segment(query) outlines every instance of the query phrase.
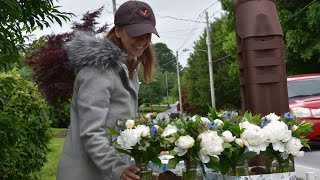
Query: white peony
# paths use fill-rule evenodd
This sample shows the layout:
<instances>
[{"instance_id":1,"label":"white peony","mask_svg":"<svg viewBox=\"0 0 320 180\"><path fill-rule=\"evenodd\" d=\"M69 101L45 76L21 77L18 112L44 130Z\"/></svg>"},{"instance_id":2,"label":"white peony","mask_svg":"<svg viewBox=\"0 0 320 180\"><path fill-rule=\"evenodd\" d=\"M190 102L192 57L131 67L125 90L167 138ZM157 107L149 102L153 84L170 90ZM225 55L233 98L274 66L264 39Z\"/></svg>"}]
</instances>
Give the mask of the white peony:
<instances>
[{"instance_id":1,"label":"white peony","mask_svg":"<svg viewBox=\"0 0 320 180\"><path fill-rule=\"evenodd\" d=\"M284 146L285 146L285 150L282 154L283 158L288 158L288 155L291 154L294 156L299 157L303 157L304 155L304 151L300 151L303 146L301 143L300 139L293 137L287 142L286 142Z\"/></svg>"},{"instance_id":2,"label":"white peony","mask_svg":"<svg viewBox=\"0 0 320 180\"><path fill-rule=\"evenodd\" d=\"M150 127L145 125L138 125L135 129L139 131L140 132L142 137L148 137L150 134Z\"/></svg>"},{"instance_id":3,"label":"white peony","mask_svg":"<svg viewBox=\"0 0 320 180\"><path fill-rule=\"evenodd\" d=\"M265 151L269 143L266 142L266 139L264 135L264 131L258 126L250 123L247 121L245 121L239 124L239 125L241 129L245 129L243 133L240 135L243 140L244 140L244 144L248 149L250 151L255 152L260 155L260 151Z\"/></svg>"},{"instance_id":4,"label":"white peony","mask_svg":"<svg viewBox=\"0 0 320 180\"><path fill-rule=\"evenodd\" d=\"M141 132L135 129L127 129L123 131L122 131L118 137L117 140L117 142L122 148L127 149L132 149L132 146L134 146L140 141L141 137Z\"/></svg>"},{"instance_id":5,"label":"white peony","mask_svg":"<svg viewBox=\"0 0 320 180\"><path fill-rule=\"evenodd\" d=\"M200 117L201 123L204 123L206 124L211 121L207 118L205 117ZM196 116L191 117L191 121L195 122L197 117L198 117L198 115L194 115Z\"/></svg>"},{"instance_id":6,"label":"white peony","mask_svg":"<svg viewBox=\"0 0 320 180\"><path fill-rule=\"evenodd\" d=\"M264 125L263 129L267 142L272 143L273 148L275 151L284 152L284 145L283 143L288 141L292 136L292 134L291 130L288 130L288 127L284 122L276 120L270 120L272 121L265 126Z\"/></svg>"},{"instance_id":7,"label":"white peony","mask_svg":"<svg viewBox=\"0 0 320 180\"><path fill-rule=\"evenodd\" d=\"M205 117L201 117L201 122L205 124L209 123L211 121L209 119Z\"/></svg>"},{"instance_id":8,"label":"white peony","mask_svg":"<svg viewBox=\"0 0 320 180\"><path fill-rule=\"evenodd\" d=\"M177 130L178 130L176 126L173 126L169 124L170 125L167 125L162 134L163 137L166 137L177 132Z\"/></svg>"},{"instance_id":9,"label":"white peony","mask_svg":"<svg viewBox=\"0 0 320 180\"><path fill-rule=\"evenodd\" d=\"M219 119L216 119L212 122L218 126L216 127L222 128L224 125L223 121Z\"/></svg>"},{"instance_id":10,"label":"white peony","mask_svg":"<svg viewBox=\"0 0 320 180\"><path fill-rule=\"evenodd\" d=\"M132 129L134 127L135 123L135 121L131 119L128 119L125 124L125 127L128 129Z\"/></svg>"},{"instance_id":11,"label":"white peony","mask_svg":"<svg viewBox=\"0 0 320 180\"><path fill-rule=\"evenodd\" d=\"M235 141L238 146L243 147L244 145L244 140L240 138L236 138Z\"/></svg>"},{"instance_id":12,"label":"white peony","mask_svg":"<svg viewBox=\"0 0 320 180\"><path fill-rule=\"evenodd\" d=\"M203 163L208 163L210 160L210 156L215 157L218 159L220 158L216 155L220 155L223 150L224 150L223 145L224 142L222 138L218 136L217 132L211 131L209 130L199 134L198 138L202 139L201 140L200 146L201 148L199 152L200 158Z\"/></svg>"},{"instance_id":13,"label":"white peony","mask_svg":"<svg viewBox=\"0 0 320 180\"><path fill-rule=\"evenodd\" d=\"M227 130L228 131L224 131L222 134L222 137L225 142L231 142L235 140L236 138L237 137L233 136L231 132Z\"/></svg>"},{"instance_id":14,"label":"white peony","mask_svg":"<svg viewBox=\"0 0 320 180\"><path fill-rule=\"evenodd\" d=\"M187 136L180 136L175 142L176 147L174 149L178 154L178 156L182 156L186 153L188 149L193 147L195 142L195 140L189 135L185 135Z\"/></svg>"},{"instance_id":15,"label":"white peony","mask_svg":"<svg viewBox=\"0 0 320 180\"><path fill-rule=\"evenodd\" d=\"M268 115L263 118L265 118L272 121L276 121L280 120L280 117L278 116L274 113L272 113L268 114Z\"/></svg>"}]
</instances>

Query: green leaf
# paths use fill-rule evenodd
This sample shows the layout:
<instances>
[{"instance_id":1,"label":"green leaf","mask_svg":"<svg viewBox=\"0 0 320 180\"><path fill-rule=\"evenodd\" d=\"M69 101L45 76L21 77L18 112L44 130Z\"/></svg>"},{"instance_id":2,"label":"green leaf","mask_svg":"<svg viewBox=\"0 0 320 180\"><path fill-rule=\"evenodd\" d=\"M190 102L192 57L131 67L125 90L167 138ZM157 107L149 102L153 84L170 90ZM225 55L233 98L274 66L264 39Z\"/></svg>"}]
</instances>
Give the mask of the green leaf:
<instances>
[{"instance_id":1,"label":"green leaf","mask_svg":"<svg viewBox=\"0 0 320 180\"><path fill-rule=\"evenodd\" d=\"M169 159L168 165L168 169L175 169L175 168L177 164L180 160L180 158L179 157L176 157Z\"/></svg>"},{"instance_id":2,"label":"green leaf","mask_svg":"<svg viewBox=\"0 0 320 180\"><path fill-rule=\"evenodd\" d=\"M120 132L116 129L110 127L106 127L106 135L109 136L118 135Z\"/></svg>"},{"instance_id":3,"label":"green leaf","mask_svg":"<svg viewBox=\"0 0 320 180\"><path fill-rule=\"evenodd\" d=\"M132 156L132 153L123 149L119 148L115 148L118 152L126 154L130 156Z\"/></svg>"},{"instance_id":4,"label":"green leaf","mask_svg":"<svg viewBox=\"0 0 320 180\"><path fill-rule=\"evenodd\" d=\"M251 159L257 156L257 153L255 152L244 152L241 156L239 160L242 161L240 160Z\"/></svg>"}]
</instances>

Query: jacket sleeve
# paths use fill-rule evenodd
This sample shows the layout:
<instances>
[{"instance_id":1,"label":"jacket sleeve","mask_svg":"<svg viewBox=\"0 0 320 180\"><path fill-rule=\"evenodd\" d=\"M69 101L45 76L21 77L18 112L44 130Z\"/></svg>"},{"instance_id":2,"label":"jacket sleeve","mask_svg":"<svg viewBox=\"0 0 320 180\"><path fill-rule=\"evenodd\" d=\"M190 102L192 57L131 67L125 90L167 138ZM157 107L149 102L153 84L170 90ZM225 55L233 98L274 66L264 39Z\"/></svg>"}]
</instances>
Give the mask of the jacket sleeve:
<instances>
[{"instance_id":1,"label":"jacket sleeve","mask_svg":"<svg viewBox=\"0 0 320 180\"><path fill-rule=\"evenodd\" d=\"M85 67L77 74L78 92L78 101L77 99L79 117L80 137L84 146L85 150L96 166L104 173L110 175L111 172L113 179L119 179L124 169L130 166L121 160L122 156L110 145L109 139L105 135L106 118L109 110L111 93L114 89L114 80L115 72L111 71L104 71L91 67Z\"/></svg>"}]
</instances>

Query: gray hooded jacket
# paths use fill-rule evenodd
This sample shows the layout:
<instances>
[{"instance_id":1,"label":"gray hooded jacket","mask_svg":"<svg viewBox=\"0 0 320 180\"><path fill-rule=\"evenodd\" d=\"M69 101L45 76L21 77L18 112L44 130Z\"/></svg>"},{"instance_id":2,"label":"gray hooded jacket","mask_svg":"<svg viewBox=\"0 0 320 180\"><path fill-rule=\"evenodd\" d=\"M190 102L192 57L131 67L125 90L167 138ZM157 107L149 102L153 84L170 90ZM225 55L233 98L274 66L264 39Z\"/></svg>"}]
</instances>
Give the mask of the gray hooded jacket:
<instances>
[{"instance_id":1,"label":"gray hooded jacket","mask_svg":"<svg viewBox=\"0 0 320 180\"><path fill-rule=\"evenodd\" d=\"M134 118L138 110L137 96L139 84L137 72L135 70L133 80L129 79L128 71L124 63L128 57L116 46L108 40L96 37L93 33L87 32L76 32L72 41L66 43L65 48L71 63L75 66L76 78L74 84L72 102L70 112L70 126L58 167L57 176L57 180L119 180L124 169L130 165L130 157L119 153L112 147L110 143L115 137L105 137L105 126L114 127L117 120L122 119Z\"/></svg>"}]
</instances>

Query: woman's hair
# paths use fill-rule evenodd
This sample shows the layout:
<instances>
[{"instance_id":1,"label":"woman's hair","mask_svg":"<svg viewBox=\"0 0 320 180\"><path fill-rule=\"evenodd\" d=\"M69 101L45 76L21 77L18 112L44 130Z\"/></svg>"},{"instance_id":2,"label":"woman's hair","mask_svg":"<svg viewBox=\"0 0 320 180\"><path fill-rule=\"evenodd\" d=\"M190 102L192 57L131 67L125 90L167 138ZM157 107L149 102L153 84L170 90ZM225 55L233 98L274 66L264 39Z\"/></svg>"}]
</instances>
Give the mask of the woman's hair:
<instances>
[{"instance_id":1,"label":"woman's hair","mask_svg":"<svg viewBox=\"0 0 320 180\"><path fill-rule=\"evenodd\" d=\"M152 81L154 77L155 65L155 59L153 47L151 44L143 53L139 58L138 56L138 61L128 60L126 64L129 71L129 75L132 79L134 70L136 69L140 62L142 64L143 70L143 77L144 81L148 83ZM107 37L108 39L121 49L124 50L122 46L121 41L117 36L116 38L115 30L115 26L108 32Z\"/></svg>"}]
</instances>

